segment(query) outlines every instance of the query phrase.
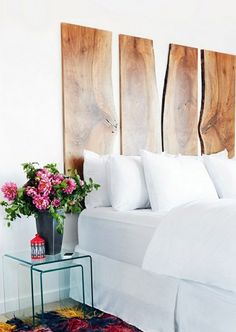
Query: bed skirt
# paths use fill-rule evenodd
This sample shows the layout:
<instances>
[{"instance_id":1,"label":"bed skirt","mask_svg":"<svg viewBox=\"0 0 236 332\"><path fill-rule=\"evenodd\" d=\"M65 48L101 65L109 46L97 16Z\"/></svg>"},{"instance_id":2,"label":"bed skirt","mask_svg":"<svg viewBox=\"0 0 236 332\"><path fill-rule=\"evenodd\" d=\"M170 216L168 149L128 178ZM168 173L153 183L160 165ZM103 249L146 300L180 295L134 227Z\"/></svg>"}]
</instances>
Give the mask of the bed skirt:
<instances>
[{"instance_id":1,"label":"bed skirt","mask_svg":"<svg viewBox=\"0 0 236 332\"><path fill-rule=\"evenodd\" d=\"M177 301L176 312L177 332L232 332L236 331L236 294L228 291L213 287L209 287L205 285L183 280L180 284Z\"/></svg>"},{"instance_id":2,"label":"bed skirt","mask_svg":"<svg viewBox=\"0 0 236 332\"><path fill-rule=\"evenodd\" d=\"M144 270L140 267L115 260L96 254L81 250L77 246L75 250L84 253L89 254L93 257L94 277L94 306L99 309L117 316L131 324L146 332L232 332L236 331L236 294L197 283L163 276L156 275ZM74 270L71 274L71 297L78 301L82 300L80 285L77 274ZM85 266L86 280L86 303L91 304L91 299L89 279L89 266Z\"/></svg>"},{"instance_id":3,"label":"bed skirt","mask_svg":"<svg viewBox=\"0 0 236 332\"><path fill-rule=\"evenodd\" d=\"M76 251L89 254L93 257L94 279L94 306L99 309L117 316L129 323L137 327L146 332L155 332L159 331L168 332L174 332L175 303L178 290L179 281L174 279L162 276L157 276L145 271L140 267L118 261L96 254L76 249ZM78 276L74 270L71 276L71 297L77 301L82 299L78 285ZM90 291L89 278L86 278L86 302L90 305ZM86 271L87 265L85 270L88 277L90 271Z\"/></svg>"}]
</instances>

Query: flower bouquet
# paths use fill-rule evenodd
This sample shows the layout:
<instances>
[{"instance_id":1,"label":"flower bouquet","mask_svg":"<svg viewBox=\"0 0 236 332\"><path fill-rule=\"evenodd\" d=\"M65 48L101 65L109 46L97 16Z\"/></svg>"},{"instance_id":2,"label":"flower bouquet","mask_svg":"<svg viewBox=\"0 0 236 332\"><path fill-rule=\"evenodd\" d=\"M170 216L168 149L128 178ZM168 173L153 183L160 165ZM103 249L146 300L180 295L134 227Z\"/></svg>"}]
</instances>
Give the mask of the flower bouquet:
<instances>
[{"instance_id":1,"label":"flower bouquet","mask_svg":"<svg viewBox=\"0 0 236 332\"><path fill-rule=\"evenodd\" d=\"M58 233L63 233L63 229L65 213L79 213L83 208L83 200L91 191L100 187L99 184L94 183L92 179L90 179L86 182L81 179L76 170L71 170L68 176L67 176L59 172L56 164L48 164L41 168L38 167L38 163L24 163L22 165L28 181L21 187L17 187L15 183L10 182L3 185L1 189L7 201L5 200L0 201L0 205L4 206L5 208L7 224L10 226L11 222L22 215L27 216L33 215L37 218L40 213L45 212L49 213L57 222L57 228Z\"/></svg>"}]
</instances>

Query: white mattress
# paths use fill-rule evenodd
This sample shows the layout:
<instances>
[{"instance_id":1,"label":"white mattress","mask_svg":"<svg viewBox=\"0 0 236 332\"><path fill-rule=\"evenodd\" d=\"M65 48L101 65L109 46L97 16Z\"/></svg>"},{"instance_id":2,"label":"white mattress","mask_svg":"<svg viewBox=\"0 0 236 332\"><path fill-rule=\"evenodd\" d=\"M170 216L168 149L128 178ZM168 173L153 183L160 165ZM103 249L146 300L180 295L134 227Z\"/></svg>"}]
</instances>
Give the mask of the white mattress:
<instances>
[{"instance_id":1,"label":"white mattress","mask_svg":"<svg viewBox=\"0 0 236 332\"><path fill-rule=\"evenodd\" d=\"M79 248L117 260L136 265L141 266L146 249L153 235L156 228L160 223L165 214L154 212L150 209L134 210L126 212L115 211L110 207L101 207L103 208L86 209L80 214L78 226Z\"/></svg>"}]
</instances>

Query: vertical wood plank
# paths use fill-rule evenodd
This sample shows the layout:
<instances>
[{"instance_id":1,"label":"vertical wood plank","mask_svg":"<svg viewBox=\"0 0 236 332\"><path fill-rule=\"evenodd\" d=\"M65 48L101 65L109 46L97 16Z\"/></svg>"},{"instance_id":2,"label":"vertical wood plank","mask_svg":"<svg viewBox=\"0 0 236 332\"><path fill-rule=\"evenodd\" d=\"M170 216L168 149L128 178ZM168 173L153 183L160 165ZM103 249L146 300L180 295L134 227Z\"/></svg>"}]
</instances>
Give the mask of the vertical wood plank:
<instances>
[{"instance_id":1,"label":"vertical wood plank","mask_svg":"<svg viewBox=\"0 0 236 332\"><path fill-rule=\"evenodd\" d=\"M167 68L164 86L162 107L163 139L163 150L172 154L183 154L194 155L198 153L198 50L195 48L172 44L169 46L169 52Z\"/></svg>"},{"instance_id":2,"label":"vertical wood plank","mask_svg":"<svg viewBox=\"0 0 236 332\"><path fill-rule=\"evenodd\" d=\"M222 150L227 149L230 157L234 157L235 149L235 62L236 56L211 51L201 50L202 72L202 97L201 114L199 128L202 152L206 154L215 153Z\"/></svg>"},{"instance_id":3,"label":"vertical wood plank","mask_svg":"<svg viewBox=\"0 0 236 332\"><path fill-rule=\"evenodd\" d=\"M160 112L157 94L154 53L152 40L130 36L120 35L119 38L120 64L120 98L121 120L121 149L123 154L128 155L138 155L141 148L157 152L161 150L161 129Z\"/></svg>"},{"instance_id":4,"label":"vertical wood plank","mask_svg":"<svg viewBox=\"0 0 236 332\"><path fill-rule=\"evenodd\" d=\"M65 170L76 168L82 174L83 153L84 149L89 149L98 153L107 153L111 152L117 127L113 97L112 81L111 76L112 54L112 36L111 32L63 23L61 27L62 48L63 88L64 133L64 154Z\"/></svg>"}]
</instances>

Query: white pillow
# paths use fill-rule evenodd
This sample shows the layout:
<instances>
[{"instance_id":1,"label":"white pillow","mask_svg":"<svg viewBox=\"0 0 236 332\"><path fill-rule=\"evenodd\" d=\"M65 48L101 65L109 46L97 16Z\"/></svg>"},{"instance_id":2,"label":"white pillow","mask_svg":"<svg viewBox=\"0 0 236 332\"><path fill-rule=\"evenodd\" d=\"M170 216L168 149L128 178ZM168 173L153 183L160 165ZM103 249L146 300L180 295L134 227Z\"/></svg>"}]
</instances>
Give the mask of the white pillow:
<instances>
[{"instance_id":1,"label":"white pillow","mask_svg":"<svg viewBox=\"0 0 236 332\"><path fill-rule=\"evenodd\" d=\"M142 162L141 161L141 157L117 155L117 156L114 155L109 157L107 165L108 167L108 178L110 198L111 204L114 209L120 211L125 211L137 209L150 207L150 205L145 180Z\"/></svg>"},{"instance_id":2,"label":"white pillow","mask_svg":"<svg viewBox=\"0 0 236 332\"><path fill-rule=\"evenodd\" d=\"M167 211L182 204L195 200L202 199L217 199L218 197L215 188L201 160L187 156L180 156L172 157L161 154L161 155L156 154L146 151L141 151L147 187L152 210L156 211L160 211L162 210Z\"/></svg>"},{"instance_id":3,"label":"white pillow","mask_svg":"<svg viewBox=\"0 0 236 332\"><path fill-rule=\"evenodd\" d=\"M211 154L210 156L214 157L215 158L228 159L228 152L225 148L225 150L215 153ZM196 159L202 160L202 159L205 155L206 154L200 155L185 155L179 154L179 156L183 156L190 157ZM166 154L165 152L165 155L171 156L170 154ZM172 156L174 156L173 154Z\"/></svg>"},{"instance_id":4,"label":"white pillow","mask_svg":"<svg viewBox=\"0 0 236 332\"><path fill-rule=\"evenodd\" d=\"M86 208L104 207L111 206L108 192L107 183L106 169L106 165L109 155L100 155L91 151L85 150L84 153L84 178L86 181L91 177L95 182L99 184L100 186L98 190L94 190L86 196L85 200L85 204Z\"/></svg>"},{"instance_id":5,"label":"white pillow","mask_svg":"<svg viewBox=\"0 0 236 332\"><path fill-rule=\"evenodd\" d=\"M229 159L225 159L213 158L210 156L205 155L204 158L204 163L213 182L216 188L216 190L220 198L236 198L236 160Z\"/></svg>"},{"instance_id":6,"label":"white pillow","mask_svg":"<svg viewBox=\"0 0 236 332\"><path fill-rule=\"evenodd\" d=\"M222 159L228 159L228 153L227 149L223 149L225 150L219 152L208 155L204 154L202 156L204 159L204 156L209 156Z\"/></svg>"}]
</instances>

